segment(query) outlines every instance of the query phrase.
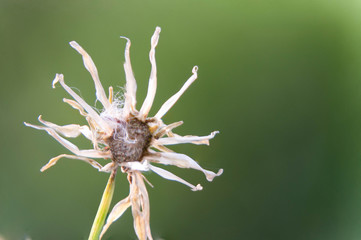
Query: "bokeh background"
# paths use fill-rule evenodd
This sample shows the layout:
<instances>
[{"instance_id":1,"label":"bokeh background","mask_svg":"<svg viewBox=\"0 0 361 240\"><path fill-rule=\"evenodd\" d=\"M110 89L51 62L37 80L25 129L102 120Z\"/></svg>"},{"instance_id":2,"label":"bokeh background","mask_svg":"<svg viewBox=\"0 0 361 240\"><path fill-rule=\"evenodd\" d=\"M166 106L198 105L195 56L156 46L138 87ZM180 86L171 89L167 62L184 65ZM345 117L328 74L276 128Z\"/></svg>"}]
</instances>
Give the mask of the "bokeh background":
<instances>
[{"instance_id":1,"label":"bokeh background","mask_svg":"<svg viewBox=\"0 0 361 240\"><path fill-rule=\"evenodd\" d=\"M118 36L128 36L132 41L131 55L133 67L138 84L138 107L145 97L150 67L148 56L151 36L156 26L163 27L156 53L158 68L158 91L151 114L155 113L164 101L178 90L189 76L194 65L199 65L199 78L164 118L165 123L183 120L185 124L176 131L180 134L205 135L214 130L222 132L207 146L181 145L172 149L192 156L204 167L215 171L224 167L224 174L208 184L201 172L186 169L166 168L193 183L202 183L204 191L193 192L187 187L178 183L167 181L152 173L146 175L155 188L148 188L151 202L151 226L154 239L243 239L247 240L290 239L300 240L361 239L361 1L308 0L304 1L276 0L176 1L154 0L124 0L90 1L78 0L50 1L0 0L0 104L1 108L0 215L0 235L5 239L87 239L108 175L99 172L83 162L64 159L43 174L39 170L51 157L69 152L44 132L24 127L23 121L37 123L37 115L42 114L44 119L60 124L85 123L84 119L74 110L62 102L63 97L70 98L61 87L51 89L51 82L56 73L63 73L67 83L79 92L90 104L94 105L94 86L90 76L83 66L80 55L67 44L74 39L86 49L96 63L104 86L114 86L118 91L125 83L123 67L125 41ZM104 239L136 239L130 210L112 226ZM125 175L118 175L113 205L129 193ZM82 148L90 148L87 139L80 138L73 141Z\"/></svg>"}]
</instances>

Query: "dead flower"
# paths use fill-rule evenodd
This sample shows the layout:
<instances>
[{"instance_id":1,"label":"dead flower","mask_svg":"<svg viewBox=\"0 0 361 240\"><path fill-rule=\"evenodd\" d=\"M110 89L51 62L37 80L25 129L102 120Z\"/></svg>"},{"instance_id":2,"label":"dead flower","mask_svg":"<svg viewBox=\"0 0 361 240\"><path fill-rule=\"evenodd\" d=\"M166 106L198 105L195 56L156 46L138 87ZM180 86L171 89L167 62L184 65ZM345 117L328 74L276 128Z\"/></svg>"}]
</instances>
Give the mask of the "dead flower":
<instances>
[{"instance_id":1,"label":"dead flower","mask_svg":"<svg viewBox=\"0 0 361 240\"><path fill-rule=\"evenodd\" d=\"M131 206L134 219L134 228L139 239L152 239L149 221L150 215L149 198L144 182L145 178L141 172L152 171L166 179L180 182L190 187L192 191L203 190L201 185L194 185L163 169L155 166L151 163L174 165L181 168L192 168L203 172L209 182L215 177L221 175L224 170L221 169L216 173L204 169L189 156L171 151L165 146L185 143L202 144L209 144L209 140L213 138L218 131L213 132L207 136L180 136L171 131L181 125L182 121L177 122L167 125L162 121L162 117L167 113L191 84L196 80L198 67L196 65L192 70L192 74L180 90L164 103L154 117L148 117L155 96L157 84L157 71L155 57L155 49L158 43L161 28L157 27L151 39L151 49L149 55L151 67L147 96L139 111L136 108L136 91L137 87L130 62L130 51L131 41L125 37L120 37L127 40L125 51L125 61L124 66L126 78L126 83L124 97L114 99L113 88L109 86L109 93L108 98L99 79L97 68L88 53L78 44L74 41L70 42L71 46L81 54L86 68L94 80L96 92L96 99L101 102L104 108L100 114L89 105L65 83L63 74L56 74L53 84L53 89L58 82L75 100L64 99L64 101L77 110L86 118L88 125L73 124L62 126L43 120L39 115L39 120L44 126L39 126L26 123L24 124L37 129L44 130L70 151L74 154L62 154L51 159L40 171L44 171L54 165L63 157L85 161L100 171L116 173L116 169L120 167L123 173L127 173L130 186L130 192L128 196L116 204L110 213L100 235L100 239L111 224L115 221ZM82 150L64 138L75 138L81 134L92 142L94 149ZM112 161L103 167L94 158L109 159Z\"/></svg>"}]
</instances>

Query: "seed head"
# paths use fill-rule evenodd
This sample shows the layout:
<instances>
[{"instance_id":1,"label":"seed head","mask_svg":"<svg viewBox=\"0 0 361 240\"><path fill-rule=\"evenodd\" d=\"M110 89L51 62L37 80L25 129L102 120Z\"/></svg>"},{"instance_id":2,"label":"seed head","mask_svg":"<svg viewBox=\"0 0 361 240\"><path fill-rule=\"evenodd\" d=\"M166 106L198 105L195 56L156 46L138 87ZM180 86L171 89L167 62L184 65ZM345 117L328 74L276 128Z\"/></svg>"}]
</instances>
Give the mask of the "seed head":
<instances>
[{"instance_id":1,"label":"seed head","mask_svg":"<svg viewBox=\"0 0 361 240\"><path fill-rule=\"evenodd\" d=\"M114 131L113 135L108 139L108 143L112 156L112 160L118 163L127 162L140 162L147 151L149 147L152 136L151 132L149 131L149 127L147 123L143 122L136 118L132 117L126 121L117 120L118 126Z\"/></svg>"}]
</instances>

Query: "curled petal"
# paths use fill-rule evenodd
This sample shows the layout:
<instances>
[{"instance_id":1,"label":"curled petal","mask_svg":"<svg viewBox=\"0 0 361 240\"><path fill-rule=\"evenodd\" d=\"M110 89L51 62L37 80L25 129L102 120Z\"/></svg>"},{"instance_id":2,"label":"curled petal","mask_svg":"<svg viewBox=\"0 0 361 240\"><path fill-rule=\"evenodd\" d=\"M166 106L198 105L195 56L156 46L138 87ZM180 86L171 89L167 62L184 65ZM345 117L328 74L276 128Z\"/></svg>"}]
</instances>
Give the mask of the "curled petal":
<instances>
[{"instance_id":1,"label":"curled petal","mask_svg":"<svg viewBox=\"0 0 361 240\"><path fill-rule=\"evenodd\" d=\"M184 184L190 187L192 191L198 191L203 189L201 185L199 184L196 186L193 185L182 179L170 172L161 168L156 167L149 164L149 166L150 170L151 170L162 177L166 179L179 182Z\"/></svg>"},{"instance_id":2,"label":"curled petal","mask_svg":"<svg viewBox=\"0 0 361 240\"><path fill-rule=\"evenodd\" d=\"M132 213L134 221L134 223L133 223L136 234L139 240L146 240L146 226L144 218L142 217L141 210L140 211L141 207L137 204L139 204L139 200L134 200L132 203Z\"/></svg>"},{"instance_id":3,"label":"curled petal","mask_svg":"<svg viewBox=\"0 0 361 240\"><path fill-rule=\"evenodd\" d=\"M121 217L122 215L130 206L131 205L129 195L128 197L122 200L115 205L109 215L105 224L102 229L99 240L100 238L101 240L103 236L112 223Z\"/></svg>"},{"instance_id":4,"label":"curled petal","mask_svg":"<svg viewBox=\"0 0 361 240\"><path fill-rule=\"evenodd\" d=\"M140 239L148 239L152 240L150 225L149 220L150 222L150 209L148 191L147 193L146 187L143 180L143 176L140 172L136 171L132 174L134 180L134 184L136 185L139 195L138 199L132 199L136 201L136 203L132 204L133 215L134 219L134 225L137 235Z\"/></svg>"},{"instance_id":5,"label":"curled petal","mask_svg":"<svg viewBox=\"0 0 361 240\"><path fill-rule=\"evenodd\" d=\"M189 78L179 91L165 102L162 106L158 112L154 117L158 119L161 119L170 109L178 100L180 97L187 89L197 78L197 74L198 68L197 66L194 66L192 70L193 75Z\"/></svg>"},{"instance_id":6,"label":"curled petal","mask_svg":"<svg viewBox=\"0 0 361 240\"><path fill-rule=\"evenodd\" d=\"M68 104L75 109L78 110L81 115L86 117L86 119L88 122L90 129L91 133L93 133L97 131L98 129L102 129L103 128L99 126L84 110L79 103L76 102L76 101L64 98L63 101ZM97 143L95 138L91 137L92 138L88 138L93 141L93 145L96 146L97 146Z\"/></svg>"},{"instance_id":7,"label":"curled petal","mask_svg":"<svg viewBox=\"0 0 361 240\"><path fill-rule=\"evenodd\" d=\"M71 40L70 44L78 53L82 55L83 60L85 68L88 70L92 77L95 84L96 94L97 99L100 101L105 108L109 108L110 107L110 103L108 101L104 90L99 78L97 69L92 59L89 55L77 42Z\"/></svg>"},{"instance_id":8,"label":"curled petal","mask_svg":"<svg viewBox=\"0 0 361 240\"><path fill-rule=\"evenodd\" d=\"M63 126L60 126L50 122L43 120L41 114L38 118L38 120L46 126L53 129L59 133L66 137L73 138L77 137L81 134L82 134L87 138L91 140L92 133L91 132L88 126L82 126L75 124L71 124Z\"/></svg>"},{"instance_id":9,"label":"curled petal","mask_svg":"<svg viewBox=\"0 0 361 240\"><path fill-rule=\"evenodd\" d=\"M156 92L157 84L157 70L155 56L155 49L158 43L159 37L159 36L161 29L160 27L156 27L156 29L151 39L151 49L149 55L150 60L151 64L151 72L149 80L148 90L146 98L143 104L139 113L141 120L144 120L147 116L150 110L153 103Z\"/></svg>"},{"instance_id":10,"label":"curled petal","mask_svg":"<svg viewBox=\"0 0 361 240\"><path fill-rule=\"evenodd\" d=\"M173 123L161 128L160 129L154 136L154 138L160 138L164 136L166 134L167 134L173 129L183 124L183 121L181 121Z\"/></svg>"},{"instance_id":11,"label":"curled petal","mask_svg":"<svg viewBox=\"0 0 361 240\"><path fill-rule=\"evenodd\" d=\"M190 143L198 145L202 144L209 145L209 139L212 139L220 131L215 131L210 134L211 135L199 137L200 136L182 136L174 135L174 137L161 138L156 140L154 140L154 144L157 145L172 145L177 144Z\"/></svg>"},{"instance_id":12,"label":"curled petal","mask_svg":"<svg viewBox=\"0 0 361 240\"><path fill-rule=\"evenodd\" d=\"M82 157L97 158L111 158L111 153L109 152L104 152L92 149L88 150L79 150L79 148L75 145L69 141L63 138L52 129L47 127L34 125L24 122L25 125L36 129L43 130L44 130L62 145L74 154Z\"/></svg>"},{"instance_id":13,"label":"curled petal","mask_svg":"<svg viewBox=\"0 0 361 240\"><path fill-rule=\"evenodd\" d=\"M40 171L43 172L49 168L55 165L59 159L64 158L75 159L84 161L88 163L100 171L102 169L102 165L99 164L99 163L92 159L79 156L64 154L62 154L58 156L51 159L47 164L42 167Z\"/></svg>"},{"instance_id":14,"label":"curled petal","mask_svg":"<svg viewBox=\"0 0 361 240\"><path fill-rule=\"evenodd\" d=\"M108 123L105 122L92 107L87 104L82 98L73 91L70 87L65 84L63 74L56 74L56 76L53 81L53 88L55 88L55 84L59 82L66 91L78 102L81 107L85 109L88 113L88 116L92 118L97 124L100 127L107 133L111 134L112 130Z\"/></svg>"},{"instance_id":15,"label":"curled petal","mask_svg":"<svg viewBox=\"0 0 361 240\"><path fill-rule=\"evenodd\" d=\"M76 101L64 98L63 99L64 102L69 104L69 105L75 109L77 109L81 115L87 117L85 116L89 116L88 115L84 110L82 106L78 103Z\"/></svg>"},{"instance_id":16,"label":"curled petal","mask_svg":"<svg viewBox=\"0 0 361 240\"><path fill-rule=\"evenodd\" d=\"M190 168L198 170L203 172L205 175L208 181L213 181L214 177L219 176L223 173L223 169L220 169L217 174L213 172L208 170L203 169L198 163L188 156L184 154L174 153L161 153L157 152L147 156L147 159L152 162L167 165L174 165L181 168Z\"/></svg>"},{"instance_id":17,"label":"curled petal","mask_svg":"<svg viewBox=\"0 0 361 240\"><path fill-rule=\"evenodd\" d=\"M120 37L127 40L127 42L124 55L125 55L125 60L124 67L126 78L126 87L125 96L124 113L124 117L128 117L129 113L133 111L135 111L136 101L136 94L137 86L135 78L133 72L130 59L130 51L131 41L127 38L122 36Z\"/></svg>"}]
</instances>

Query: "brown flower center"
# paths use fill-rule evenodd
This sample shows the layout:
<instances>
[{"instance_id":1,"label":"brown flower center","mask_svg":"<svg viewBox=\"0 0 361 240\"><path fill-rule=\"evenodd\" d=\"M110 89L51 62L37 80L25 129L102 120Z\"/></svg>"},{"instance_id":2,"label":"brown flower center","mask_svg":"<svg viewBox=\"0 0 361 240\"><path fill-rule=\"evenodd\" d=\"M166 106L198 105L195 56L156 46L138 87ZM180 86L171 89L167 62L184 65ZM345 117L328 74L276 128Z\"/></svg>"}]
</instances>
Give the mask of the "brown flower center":
<instances>
[{"instance_id":1,"label":"brown flower center","mask_svg":"<svg viewBox=\"0 0 361 240\"><path fill-rule=\"evenodd\" d=\"M152 135L147 124L141 121L136 118L131 118L127 121L122 121L118 120L119 127L115 130L112 137L108 139L108 144L113 157L113 161L120 163L123 162L130 162L141 161L142 157L146 152L150 144L151 139Z\"/></svg>"}]
</instances>

